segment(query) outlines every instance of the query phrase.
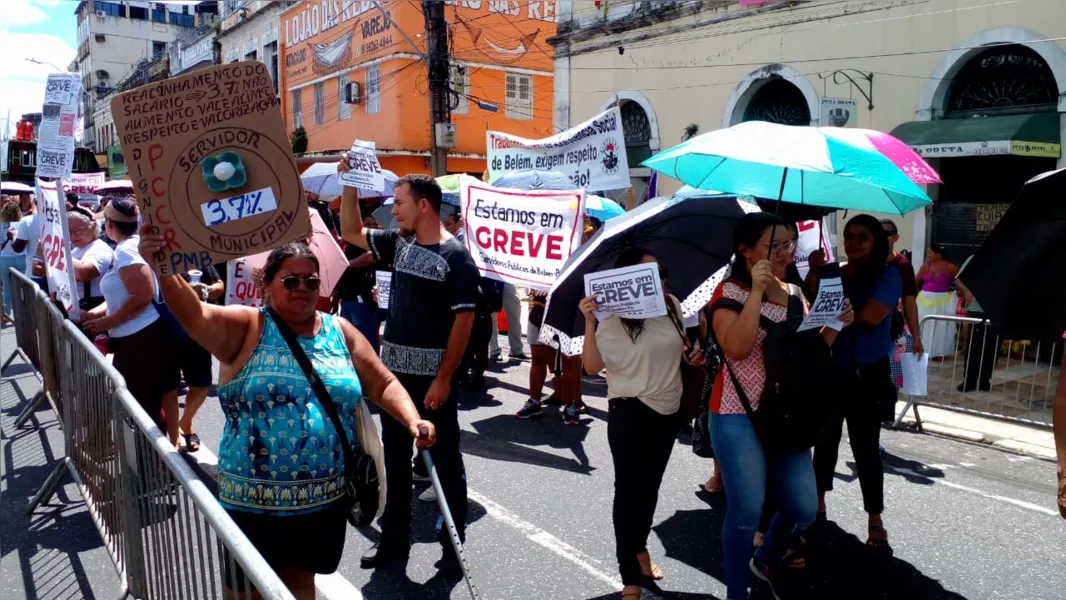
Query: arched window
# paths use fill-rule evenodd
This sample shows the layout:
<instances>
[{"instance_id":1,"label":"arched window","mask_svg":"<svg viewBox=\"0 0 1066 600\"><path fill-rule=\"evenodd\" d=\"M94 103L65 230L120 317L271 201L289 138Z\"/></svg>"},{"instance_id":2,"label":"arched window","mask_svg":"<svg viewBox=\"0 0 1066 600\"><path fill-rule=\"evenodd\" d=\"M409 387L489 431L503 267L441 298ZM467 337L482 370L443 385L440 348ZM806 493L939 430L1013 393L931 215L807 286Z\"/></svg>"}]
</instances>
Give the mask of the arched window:
<instances>
[{"instance_id":1,"label":"arched window","mask_svg":"<svg viewBox=\"0 0 1066 600\"><path fill-rule=\"evenodd\" d=\"M637 102L630 100L622 100L620 108L622 118L628 161L628 168L639 168L640 163L651 156L650 142L652 137L649 118L643 107Z\"/></svg>"},{"instance_id":2,"label":"arched window","mask_svg":"<svg viewBox=\"0 0 1066 600\"><path fill-rule=\"evenodd\" d=\"M958 72L951 83L946 109L948 113L973 113L1006 112L1021 108L1028 112L1033 112L1034 108L1046 107L1054 111L1058 101L1058 88L1051 69L1041 56L1028 47L1020 44L994 46L984 50L969 60Z\"/></svg>"},{"instance_id":3,"label":"arched window","mask_svg":"<svg viewBox=\"0 0 1066 600\"><path fill-rule=\"evenodd\" d=\"M751 98L744 112L743 121L752 121L757 120L788 125L809 126L811 122L810 108L805 97L799 88L790 82L778 76L774 76L761 85Z\"/></svg>"}]
</instances>

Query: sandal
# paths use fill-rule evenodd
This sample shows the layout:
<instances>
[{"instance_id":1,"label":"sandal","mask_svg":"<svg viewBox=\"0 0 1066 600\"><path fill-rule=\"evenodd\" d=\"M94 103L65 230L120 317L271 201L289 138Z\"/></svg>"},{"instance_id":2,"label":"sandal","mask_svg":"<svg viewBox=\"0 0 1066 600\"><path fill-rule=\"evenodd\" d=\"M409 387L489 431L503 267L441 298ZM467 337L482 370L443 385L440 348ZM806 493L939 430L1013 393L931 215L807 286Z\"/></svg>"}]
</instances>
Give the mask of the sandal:
<instances>
[{"instance_id":1,"label":"sandal","mask_svg":"<svg viewBox=\"0 0 1066 600\"><path fill-rule=\"evenodd\" d=\"M786 568L795 569L803 569L807 567L807 564L805 556L806 552L806 541L803 537L799 537L793 547L788 550L782 561L782 566Z\"/></svg>"},{"instance_id":2,"label":"sandal","mask_svg":"<svg viewBox=\"0 0 1066 600\"><path fill-rule=\"evenodd\" d=\"M187 434L183 433L182 436L185 441L185 445L188 452L195 452L199 450L200 446L200 439L197 433L189 433Z\"/></svg>"},{"instance_id":3,"label":"sandal","mask_svg":"<svg viewBox=\"0 0 1066 600\"><path fill-rule=\"evenodd\" d=\"M699 488L703 491L710 494L716 494L724 492L724 484L720 478L716 479L713 477L704 483L699 485ZM712 486L712 481L715 482Z\"/></svg>"},{"instance_id":4,"label":"sandal","mask_svg":"<svg viewBox=\"0 0 1066 600\"><path fill-rule=\"evenodd\" d=\"M641 576L652 581L658 581L664 578L664 573L659 565L651 561L650 556L646 553L642 553L648 556L648 565L641 564ZM638 562L639 560L639 554L638 556Z\"/></svg>"},{"instance_id":5,"label":"sandal","mask_svg":"<svg viewBox=\"0 0 1066 600\"><path fill-rule=\"evenodd\" d=\"M868 528L869 536L866 542L867 547L877 551L891 555L892 551L888 541L887 532L883 525L875 524L870 524Z\"/></svg>"},{"instance_id":6,"label":"sandal","mask_svg":"<svg viewBox=\"0 0 1066 600\"><path fill-rule=\"evenodd\" d=\"M627 592L625 588L624 588L621 593L622 600L640 600L643 596L643 590L639 588L635 591L631 590ZM628 588L637 586L625 586Z\"/></svg>"}]
</instances>

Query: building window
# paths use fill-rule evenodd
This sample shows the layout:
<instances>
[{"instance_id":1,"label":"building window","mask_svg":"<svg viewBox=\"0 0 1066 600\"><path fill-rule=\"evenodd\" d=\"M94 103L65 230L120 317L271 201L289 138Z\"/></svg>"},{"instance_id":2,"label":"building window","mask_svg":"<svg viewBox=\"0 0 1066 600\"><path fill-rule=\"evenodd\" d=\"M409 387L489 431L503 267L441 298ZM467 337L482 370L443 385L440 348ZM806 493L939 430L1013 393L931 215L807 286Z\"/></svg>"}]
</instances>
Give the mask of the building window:
<instances>
[{"instance_id":1,"label":"building window","mask_svg":"<svg viewBox=\"0 0 1066 600\"><path fill-rule=\"evenodd\" d=\"M185 27L194 27L194 19L192 15L185 13L169 12L169 23L175 25ZM186 11L188 10L188 6L186 5L182 7Z\"/></svg>"},{"instance_id":2,"label":"building window","mask_svg":"<svg viewBox=\"0 0 1066 600\"><path fill-rule=\"evenodd\" d=\"M532 118L532 77L525 75L507 74L505 86L506 112L507 118L528 120Z\"/></svg>"},{"instance_id":3,"label":"building window","mask_svg":"<svg viewBox=\"0 0 1066 600\"><path fill-rule=\"evenodd\" d=\"M154 58L166 52L166 42L160 42L156 41L152 43L152 54Z\"/></svg>"},{"instance_id":4,"label":"building window","mask_svg":"<svg viewBox=\"0 0 1066 600\"><path fill-rule=\"evenodd\" d=\"M235 12L240 4L240 0L226 0L224 10L224 16Z\"/></svg>"},{"instance_id":5,"label":"building window","mask_svg":"<svg viewBox=\"0 0 1066 600\"><path fill-rule=\"evenodd\" d=\"M148 20L148 9L143 7L131 6L129 8L129 16L131 19Z\"/></svg>"},{"instance_id":6,"label":"building window","mask_svg":"<svg viewBox=\"0 0 1066 600\"><path fill-rule=\"evenodd\" d=\"M294 129L303 127L302 116L302 89L298 89L292 91L292 100L293 122Z\"/></svg>"},{"instance_id":7,"label":"building window","mask_svg":"<svg viewBox=\"0 0 1066 600\"><path fill-rule=\"evenodd\" d=\"M315 125L323 125L325 120L325 113L324 82L319 82L314 85L314 121Z\"/></svg>"},{"instance_id":8,"label":"building window","mask_svg":"<svg viewBox=\"0 0 1066 600\"><path fill-rule=\"evenodd\" d=\"M108 16L118 17L123 15L119 15L123 6L112 2L97 2L95 2L94 9L97 12L104 12Z\"/></svg>"},{"instance_id":9,"label":"building window","mask_svg":"<svg viewBox=\"0 0 1066 600\"><path fill-rule=\"evenodd\" d=\"M278 42L272 42L263 46L264 62L268 67L274 87L275 93L278 91Z\"/></svg>"},{"instance_id":10,"label":"building window","mask_svg":"<svg viewBox=\"0 0 1066 600\"><path fill-rule=\"evenodd\" d=\"M469 107L469 74L466 65L453 64L451 71L450 86L452 94L451 103L451 109L453 113L460 114L467 114Z\"/></svg>"},{"instance_id":11,"label":"building window","mask_svg":"<svg viewBox=\"0 0 1066 600\"><path fill-rule=\"evenodd\" d=\"M366 68L366 100L367 114L375 114L380 112L380 64L375 64Z\"/></svg>"},{"instance_id":12,"label":"building window","mask_svg":"<svg viewBox=\"0 0 1066 600\"><path fill-rule=\"evenodd\" d=\"M338 78L338 119L342 121L350 118L351 114L351 105L346 102L346 89L350 81L350 73L343 73Z\"/></svg>"},{"instance_id":13,"label":"building window","mask_svg":"<svg viewBox=\"0 0 1066 600\"><path fill-rule=\"evenodd\" d=\"M157 8L152 10L152 21L157 23L161 23L165 24L167 21L167 10Z\"/></svg>"}]
</instances>

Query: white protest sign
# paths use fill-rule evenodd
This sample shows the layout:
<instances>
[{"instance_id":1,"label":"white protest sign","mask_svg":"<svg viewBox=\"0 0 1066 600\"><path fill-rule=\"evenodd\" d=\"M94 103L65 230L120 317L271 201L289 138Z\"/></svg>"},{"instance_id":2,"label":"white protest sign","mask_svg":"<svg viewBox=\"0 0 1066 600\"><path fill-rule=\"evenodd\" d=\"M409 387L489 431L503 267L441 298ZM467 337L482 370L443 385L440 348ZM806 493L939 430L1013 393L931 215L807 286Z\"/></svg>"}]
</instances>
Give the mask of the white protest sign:
<instances>
[{"instance_id":1,"label":"white protest sign","mask_svg":"<svg viewBox=\"0 0 1066 600\"><path fill-rule=\"evenodd\" d=\"M575 187L593 191L627 189L631 186L621 114L618 106L612 108L572 128L548 138L533 140L493 131L487 131L487 160L491 182L504 173L515 171L558 171L568 176Z\"/></svg>"},{"instance_id":2,"label":"white protest sign","mask_svg":"<svg viewBox=\"0 0 1066 600\"><path fill-rule=\"evenodd\" d=\"M384 176L376 155L376 142L357 140L352 145L349 155L349 171L341 175L341 183L345 186L380 192L385 188Z\"/></svg>"},{"instance_id":3,"label":"white protest sign","mask_svg":"<svg viewBox=\"0 0 1066 600\"><path fill-rule=\"evenodd\" d=\"M101 185L105 184L105 174L101 172L97 173L72 173L70 177L64 181L64 185L65 191L77 193L92 193Z\"/></svg>"},{"instance_id":4,"label":"white protest sign","mask_svg":"<svg viewBox=\"0 0 1066 600\"><path fill-rule=\"evenodd\" d=\"M845 298L842 281L839 277L825 279L820 281L817 295L808 315L797 330L802 331L827 326L838 331L843 327L843 323L838 319L844 310Z\"/></svg>"},{"instance_id":5,"label":"white protest sign","mask_svg":"<svg viewBox=\"0 0 1066 600\"><path fill-rule=\"evenodd\" d=\"M36 176L43 177L69 179L71 175L74 157L75 139L81 89L80 75L75 73L50 74L47 79L46 90L38 136Z\"/></svg>"},{"instance_id":6,"label":"white protest sign","mask_svg":"<svg viewBox=\"0 0 1066 600\"><path fill-rule=\"evenodd\" d=\"M379 309L388 309L390 300L392 273L387 271L376 271L377 302Z\"/></svg>"},{"instance_id":7,"label":"white protest sign","mask_svg":"<svg viewBox=\"0 0 1066 600\"><path fill-rule=\"evenodd\" d=\"M600 308L596 313L597 319L601 321L611 315L632 319L645 319L667 315L667 310L657 263L646 263L627 267L584 274L585 296L594 296Z\"/></svg>"},{"instance_id":8,"label":"white protest sign","mask_svg":"<svg viewBox=\"0 0 1066 600\"><path fill-rule=\"evenodd\" d=\"M519 286L548 291L560 274L563 266L581 240L584 202L584 191L524 191L494 188L484 184L463 182L461 189L466 245L483 276Z\"/></svg>"},{"instance_id":9,"label":"white protest sign","mask_svg":"<svg viewBox=\"0 0 1066 600\"><path fill-rule=\"evenodd\" d=\"M262 305L263 299L259 289L255 284L252 276L253 268L246 263L245 259L237 259L229 263L227 271L226 294L225 305L239 305L257 307Z\"/></svg>"},{"instance_id":10,"label":"white protest sign","mask_svg":"<svg viewBox=\"0 0 1066 600\"><path fill-rule=\"evenodd\" d=\"M50 290L56 294L56 298L63 306L72 320L76 322L80 320L78 302L78 289L71 262L72 251L70 241L65 202L60 200L59 192L54 182L46 182L36 179L38 209L43 217L40 240L47 269L47 278Z\"/></svg>"},{"instance_id":11,"label":"white protest sign","mask_svg":"<svg viewBox=\"0 0 1066 600\"><path fill-rule=\"evenodd\" d=\"M903 393L912 396L928 396L928 367L929 355L924 353L919 357L910 352L905 352L901 358L901 365L903 380Z\"/></svg>"},{"instance_id":12,"label":"white protest sign","mask_svg":"<svg viewBox=\"0 0 1066 600\"><path fill-rule=\"evenodd\" d=\"M805 279L809 271L809 254L821 249L826 253L826 263L834 262L828 230L825 219L819 220L802 221L798 223L798 237L794 255L796 267L799 271L801 278Z\"/></svg>"}]
</instances>

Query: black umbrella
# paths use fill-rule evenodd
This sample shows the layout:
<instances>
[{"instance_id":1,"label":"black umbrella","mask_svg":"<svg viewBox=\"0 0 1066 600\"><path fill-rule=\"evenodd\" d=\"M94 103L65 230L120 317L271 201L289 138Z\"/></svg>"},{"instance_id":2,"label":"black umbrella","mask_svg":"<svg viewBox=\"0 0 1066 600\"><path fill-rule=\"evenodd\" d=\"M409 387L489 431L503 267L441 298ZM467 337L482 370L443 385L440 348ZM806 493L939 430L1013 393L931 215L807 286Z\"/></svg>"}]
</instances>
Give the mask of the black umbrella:
<instances>
[{"instance_id":1,"label":"black umbrella","mask_svg":"<svg viewBox=\"0 0 1066 600\"><path fill-rule=\"evenodd\" d=\"M1059 337L1066 328L1066 201L1066 169L1039 175L1026 183L1014 202L986 239L960 277L981 305L993 325L997 327L1004 338L1038 340Z\"/></svg>"},{"instance_id":2,"label":"black umbrella","mask_svg":"<svg viewBox=\"0 0 1066 600\"><path fill-rule=\"evenodd\" d=\"M732 256L732 239L736 223L746 212L759 212L755 205L733 199L712 201L663 197L648 201L632 211L605 222L602 228L570 257L548 297L541 339L547 342L557 336L563 353L574 355L580 353L583 341L584 319L577 307L584 295L584 274L614 268L617 257L630 247L639 247L653 254L668 271L668 288L671 293L682 301L684 314L693 314L707 302Z\"/></svg>"}]
</instances>

